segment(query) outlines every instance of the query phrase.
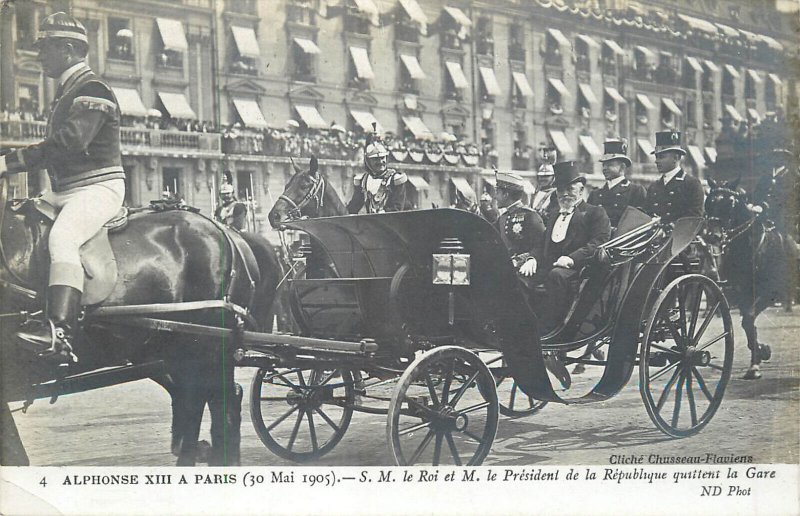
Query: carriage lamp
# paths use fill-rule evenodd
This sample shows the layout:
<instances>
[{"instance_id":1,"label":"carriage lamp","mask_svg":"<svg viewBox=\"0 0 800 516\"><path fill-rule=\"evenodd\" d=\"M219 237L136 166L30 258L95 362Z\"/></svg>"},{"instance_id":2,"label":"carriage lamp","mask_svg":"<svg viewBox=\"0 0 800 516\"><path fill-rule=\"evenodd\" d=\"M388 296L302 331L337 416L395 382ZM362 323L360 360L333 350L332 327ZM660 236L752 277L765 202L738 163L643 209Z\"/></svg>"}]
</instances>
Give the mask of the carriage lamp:
<instances>
[{"instance_id":1,"label":"carriage lamp","mask_svg":"<svg viewBox=\"0 0 800 516\"><path fill-rule=\"evenodd\" d=\"M470 255L464 252L464 247L460 240L453 238L446 238L441 242L437 253L433 253L432 276L432 282L437 285L470 286Z\"/></svg>"},{"instance_id":2,"label":"carriage lamp","mask_svg":"<svg viewBox=\"0 0 800 516\"><path fill-rule=\"evenodd\" d=\"M453 286L470 286L470 255L464 252L464 247L461 241L456 238L446 238L441 241L437 252L432 255L432 284L437 285L444 285L450 287L448 293L448 325L453 326L455 319L455 295Z\"/></svg>"}]
</instances>

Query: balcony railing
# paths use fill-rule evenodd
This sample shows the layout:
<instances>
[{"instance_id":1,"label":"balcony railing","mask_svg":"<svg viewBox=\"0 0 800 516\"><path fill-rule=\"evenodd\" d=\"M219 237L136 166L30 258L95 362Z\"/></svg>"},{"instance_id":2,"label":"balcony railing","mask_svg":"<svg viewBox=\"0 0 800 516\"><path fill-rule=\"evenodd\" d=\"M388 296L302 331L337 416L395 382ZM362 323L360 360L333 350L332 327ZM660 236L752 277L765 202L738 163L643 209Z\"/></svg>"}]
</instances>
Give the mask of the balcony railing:
<instances>
[{"instance_id":1,"label":"balcony railing","mask_svg":"<svg viewBox=\"0 0 800 516\"><path fill-rule=\"evenodd\" d=\"M162 150L177 149L207 153L221 153L221 135L217 133L210 133L175 131L155 129L146 129L122 127L120 136L123 149L128 150L138 149L143 151L150 150Z\"/></svg>"},{"instance_id":2,"label":"balcony railing","mask_svg":"<svg viewBox=\"0 0 800 516\"><path fill-rule=\"evenodd\" d=\"M5 146L11 146L14 144L25 144L43 140L46 135L46 123L39 121L6 120L0 122L0 142Z\"/></svg>"}]
</instances>

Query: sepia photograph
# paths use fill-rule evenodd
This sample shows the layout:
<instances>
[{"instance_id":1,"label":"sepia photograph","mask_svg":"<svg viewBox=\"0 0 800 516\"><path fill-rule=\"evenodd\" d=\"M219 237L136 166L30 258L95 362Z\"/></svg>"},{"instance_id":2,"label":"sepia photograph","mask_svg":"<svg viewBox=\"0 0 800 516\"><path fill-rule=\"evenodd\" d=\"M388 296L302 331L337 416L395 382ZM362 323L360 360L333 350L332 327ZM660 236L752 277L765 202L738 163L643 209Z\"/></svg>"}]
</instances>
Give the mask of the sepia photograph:
<instances>
[{"instance_id":1,"label":"sepia photograph","mask_svg":"<svg viewBox=\"0 0 800 516\"><path fill-rule=\"evenodd\" d=\"M233 497L222 484L301 488L331 483L331 497L351 496L366 481L399 499L386 514L420 512L404 489L469 491L479 477L486 492L552 482L561 508L547 513L614 514L615 493L633 492L627 504L669 489L671 500L649 512L797 514L800 459L800 3L792 0L0 0L0 500L2 514L141 514L144 507L81 506L56 494L83 485L102 490L147 483L188 499L174 515L212 510L177 479L218 486L208 496ZM375 514L370 506L327 508L324 513ZM598 503L570 506L570 485ZM477 512L461 499L460 512L430 503L427 513ZM484 498L481 513L512 512ZM543 513L543 507L520 505L512 513Z\"/></svg>"}]
</instances>

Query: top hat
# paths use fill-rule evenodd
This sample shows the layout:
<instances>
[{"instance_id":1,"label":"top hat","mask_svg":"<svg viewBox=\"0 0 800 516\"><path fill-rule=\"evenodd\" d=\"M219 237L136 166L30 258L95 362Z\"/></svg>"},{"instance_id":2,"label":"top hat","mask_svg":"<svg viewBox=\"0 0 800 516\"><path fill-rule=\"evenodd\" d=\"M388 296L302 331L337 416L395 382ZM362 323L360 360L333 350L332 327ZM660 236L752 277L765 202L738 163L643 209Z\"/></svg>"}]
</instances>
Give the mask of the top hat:
<instances>
[{"instance_id":1,"label":"top hat","mask_svg":"<svg viewBox=\"0 0 800 516\"><path fill-rule=\"evenodd\" d=\"M670 131L660 131L655 133L656 139L655 150L650 153L655 155L668 151L675 151L680 153L681 155L685 155L686 151L681 146L681 132L669 130Z\"/></svg>"},{"instance_id":2,"label":"top hat","mask_svg":"<svg viewBox=\"0 0 800 516\"><path fill-rule=\"evenodd\" d=\"M632 161L627 155L627 143L625 139L614 139L612 140L608 140L604 142L604 155L598 160L601 162L605 162L617 159L625 161L629 167L632 165Z\"/></svg>"},{"instance_id":3,"label":"top hat","mask_svg":"<svg viewBox=\"0 0 800 516\"><path fill-rule=\"evenodd\" d=\"M565 161L554 164L554 184L556 188L562 188L576 182L580 182L585 185L586 184L586 180L585 176L581 175L578 169L578 163L575 161Z\"/></svg>"},{"instance_id":4,"label":"top hat","mask_svg":"<svg viewBox=\"0 0 800 516\"><path fill-rule=\"evenodd\" d=\"M69 15L63 12L56 12L43 19L39 27L36 44L38 44L44 40L50 38L61 38L77 40L88 44L87 32L84 26L81 22Z\"/></svg>"},{"instance_id":5,"label":"top hat","mask_svg":"<svg viewBox=\"0 0 800 516\"><path fill-rule=\"evenodd\" d=\"M509 190L524 191L525 189L525 180L519 175L512 173L496 171L496 184L497 188Z\"/></svg>"}]
</instances>

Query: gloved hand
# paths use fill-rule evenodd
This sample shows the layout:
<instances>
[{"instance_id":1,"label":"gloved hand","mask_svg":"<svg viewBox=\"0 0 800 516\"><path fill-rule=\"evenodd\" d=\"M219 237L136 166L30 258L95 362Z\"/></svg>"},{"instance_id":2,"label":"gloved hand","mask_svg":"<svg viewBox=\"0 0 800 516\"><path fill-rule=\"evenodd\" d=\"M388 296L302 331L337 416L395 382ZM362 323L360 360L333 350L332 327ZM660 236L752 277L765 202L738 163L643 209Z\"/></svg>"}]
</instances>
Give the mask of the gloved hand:
<instances>
[{"instance_id":1,"label":"gloved hand","mask_svg":"<svg viewBox=\"0 0 800 516\"><path fill-rule=\"evenodd\" d=\"M574 266L574 260L567 256L560 256L557 260L553 265L554 267L571 268Z\"/></svg>"},{"instance_id":2,"label":"gloved hand","mask_svg":"<svg viewBox=\"0 0 800 516\"><path fill-rule=\"evenodd\" d=\"M757 215L763 213L764 210L762 206L758 205L754 205L749 203L746 206L748 210Z\"/></svg>"},{"instance_id":3,"label":"gloved hand","mask_svg":"<svg viewBox=\"0 0 800 516\"><path fill-rule=\"evenodd\" d=\"M536 273L537 267L537 262L535 258L531 257L521 265L519 269L519 273L524 276L528 277L532 276Z\"/></svg>"}]
</instances>

